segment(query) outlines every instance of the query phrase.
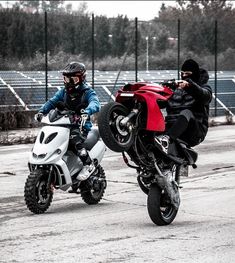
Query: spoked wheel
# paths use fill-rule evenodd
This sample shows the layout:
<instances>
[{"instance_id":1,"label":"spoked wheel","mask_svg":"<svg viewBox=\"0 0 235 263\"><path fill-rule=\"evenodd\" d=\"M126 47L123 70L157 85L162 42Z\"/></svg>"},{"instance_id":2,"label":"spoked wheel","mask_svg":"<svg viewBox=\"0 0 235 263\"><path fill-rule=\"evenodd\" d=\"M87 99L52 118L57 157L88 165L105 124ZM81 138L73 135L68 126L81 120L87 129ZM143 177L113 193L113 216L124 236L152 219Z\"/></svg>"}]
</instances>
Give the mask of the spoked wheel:
<instances>
[{"instance_id":1,"label":"spoked wheel","mask_svg":"<svg viewBox=\"0 0 235 263\"><path fill-rule=\"evenodd\" d=\"M104 169L99 165L91 176L85 181L83 181L80 187L81 191L81 196L85 203L89 204L90 205L99 203L102 198L104 193L107 186L106 178L105 176Z\"/></svg>"},{"instance_id":2,"label":"spoked wheel","mask_svg":"<svg viewBox=\"0 0 235 263\"><path fill-rule=\"evenodd\" d=\"M48 171L40 170L36 170L32 172L31 172L26 181L25 186L24 194L25 200L27 206L30 211L36 214L40 214L45 212L49 207L52 201L53 195L53 190L49 187L48 186Z\"/></svg>"},{"instance_id":3,"label":"spoked wheel","mask_svg":"<svg viewBox=\"0 0 235 263\"><path fill-rule=\"evenodd\" d=\"M170 224L175 218L177 214L178 210L174 208L168 199L167 196L161 188L156 184L152 184L149 191L148 195L147 204L148 212L151 219L155 224L161 226Z\"/></svg>"},{"instance_id":4,"label":"spoked wheel","mask_svg":"<svg viewBox=\"0 0 235 263\"><path fill-rule=\"evenodd\" d=\"M129 110L126 107L119 103L115 102L113 102L106 104L101 110L98 121L99 131L99 132L105 144L112 150L117 152L121 152L126 151L130 148L132 144L134 139L134 135L132 129L121 125L121 120L122 120L129 114Z\"/></svg>"}]
</instances>

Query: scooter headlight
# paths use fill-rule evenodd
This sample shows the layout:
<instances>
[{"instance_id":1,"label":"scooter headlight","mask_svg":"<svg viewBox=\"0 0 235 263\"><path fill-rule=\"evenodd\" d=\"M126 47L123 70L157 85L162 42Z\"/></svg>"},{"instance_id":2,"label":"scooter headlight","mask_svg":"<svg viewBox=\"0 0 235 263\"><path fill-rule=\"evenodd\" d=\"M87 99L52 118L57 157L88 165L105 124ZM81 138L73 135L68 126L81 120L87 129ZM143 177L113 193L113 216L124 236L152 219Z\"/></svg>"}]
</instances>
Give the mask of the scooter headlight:
<instances>
[{"instance_id":1,"label":"scooter headlight","mask_svg":"<svg viewBox=\"0 0 235 263\"><path fill-rule=\"evenodd\" d=\"M44 159L45 158L47 154L42 154L36 155L38 154L33 153L33 157L37 159Z\"/></svg>"}]
</instances>

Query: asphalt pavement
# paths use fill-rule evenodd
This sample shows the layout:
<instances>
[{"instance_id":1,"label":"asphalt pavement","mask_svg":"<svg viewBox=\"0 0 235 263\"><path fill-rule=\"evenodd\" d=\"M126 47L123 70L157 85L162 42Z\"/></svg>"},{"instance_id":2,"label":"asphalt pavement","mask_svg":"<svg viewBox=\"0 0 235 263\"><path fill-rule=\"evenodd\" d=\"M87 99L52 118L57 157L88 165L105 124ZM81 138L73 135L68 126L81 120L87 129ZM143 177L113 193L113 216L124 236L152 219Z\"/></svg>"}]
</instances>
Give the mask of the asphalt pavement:
<instances>
[{"instance_id":1,"label":"asphalt pavement","mask_svg":"<svg viewBox=\"0 0 235 263\"><path fill-rule=\"evenodd\" d=\"M194 148L199 152L198 169L190 169L189 178L182 178L181 205L176 218L171 225L161 227L154 225L148 215L146 203L147 197L138 187L135 170L126 167L120 154L107 150L102 162L108 182L107 188L103 200L97 205L90 206L84 203L79 195L66 193L60 190L56 190L51 206L45 214L35 215L28 211L23 199L24 184L28 174L27 161L32 145L28 144L5 146L0 146L0 159L1 163L0 180L1 189L0 194L0 263L37 262L94 262L108 263L115 262L177 262L234 263L235 254L235 125L210 128L206 140L200 145Z\"/></svg>"}]
</instances>

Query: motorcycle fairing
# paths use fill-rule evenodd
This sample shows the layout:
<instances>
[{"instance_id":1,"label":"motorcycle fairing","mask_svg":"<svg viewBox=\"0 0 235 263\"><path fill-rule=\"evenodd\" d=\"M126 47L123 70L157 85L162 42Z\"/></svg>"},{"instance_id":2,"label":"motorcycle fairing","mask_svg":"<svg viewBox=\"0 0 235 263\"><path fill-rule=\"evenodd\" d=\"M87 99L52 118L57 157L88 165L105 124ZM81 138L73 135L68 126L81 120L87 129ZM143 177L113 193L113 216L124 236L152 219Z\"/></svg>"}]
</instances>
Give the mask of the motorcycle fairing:
<instances>
[{"instance_id":1,"label":"motorcycle fairing","mask_svg":"<svg viewBox=\"0 0 235 263\"><path fill-rule=\"evenodd\" d=\"M160 95L153 92L137 91L134 96L140 100L144 100L147 105L147 115L146 130L152 131L156 131L163 132L165 129L165 121L164 119L161 111L160 108L157 103L157 100L161 99L162 100L166 100L165 98Z\"/></svg>"},{"instance_id":2,"label":"motorcycle fairing","mask_svg":"<svg viewBox=\"0 0 235 263\"><path fill-rule=\"evenodd\" d=\"M62 160L65 162L70 174L70 176L72 176L79 172L82 169L83 165L83 164L80 158L72 151L67 151L63 157Z\"/></svg>"},{"instance_id":3,"label":"motorcycle fairing","mask_svg":"<svg viewBox=\"0 0 235 263\"><path fill-rule=\"evenodd\" d=\"M50 111L48 115L44 116L41 122L47 124L51 125L49 126L56 125L54 126L63 125L70 125L71 123L69 117L70 116L66 116L58 115L58 111L53 109L53 110ZM53 123L51 120L53 117ZM53 116L54 114L54 118ZM57 115L57 119L56 117Z\"/></svg>"},{"instance_id":4,"label":"motorcycle fairing","mask_svg":"<svg viewBox=\"0 0 235 263\"><path fill-rule=\"evenodd\" d=\"M133 93L132 101L135 98L146 103L147 107L147 113L146 130L153 131L157 131L161 132L165 131L165 121L157 101L166 101L173 93L168 87L150 83L137 83L135 84L128 84L122 88L124 89L118 91L116 98L116 102L123 102L123 100L131 99L130 98ZM125 94L130 96L122 96Z\"/></svg>"},{"instance_id":5,"label":"motorcycle fairing","mask_svg":"<svg viewBox=\"0 0 235 263\"><path fill-rule=\"evenodd\" d=\"M32 164L48 164L55 163L62 158L60 157L63 156L67 150L68 146L70 129L63 127L56 127L56 131L55 133L55 128L50 126L44 126L40 131L36 139L36 141L32 150L29 161ZM48 140L52 134L57 134L51 138L53 138L52 140Z\"/></svg>"}]
</instances>

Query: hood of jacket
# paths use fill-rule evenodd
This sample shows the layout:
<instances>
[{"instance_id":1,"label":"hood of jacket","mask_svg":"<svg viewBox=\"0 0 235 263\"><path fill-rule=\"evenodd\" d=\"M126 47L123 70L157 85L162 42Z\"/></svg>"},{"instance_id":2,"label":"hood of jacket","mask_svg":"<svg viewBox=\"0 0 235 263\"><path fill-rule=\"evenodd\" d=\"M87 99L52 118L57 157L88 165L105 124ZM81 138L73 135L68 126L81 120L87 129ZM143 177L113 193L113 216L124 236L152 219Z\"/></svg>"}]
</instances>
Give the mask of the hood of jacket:
<instances>
[{"instance_id":1,"label":"hood of jacket","mask_svg":"<svg viewBox=\"0 0 235 263\"><path fill-rule=\"evenodd\" d=\"M200 72L199 83L197 84L202 85L207 84L208 80L209 80L209 76L208 71L204 70L206 69L200 68L199 71Z\"/></svg>"}]
</instances>

